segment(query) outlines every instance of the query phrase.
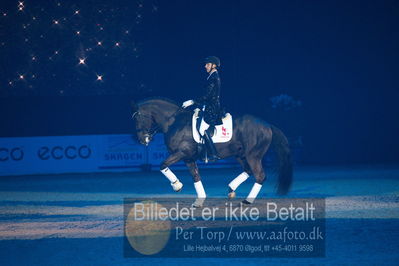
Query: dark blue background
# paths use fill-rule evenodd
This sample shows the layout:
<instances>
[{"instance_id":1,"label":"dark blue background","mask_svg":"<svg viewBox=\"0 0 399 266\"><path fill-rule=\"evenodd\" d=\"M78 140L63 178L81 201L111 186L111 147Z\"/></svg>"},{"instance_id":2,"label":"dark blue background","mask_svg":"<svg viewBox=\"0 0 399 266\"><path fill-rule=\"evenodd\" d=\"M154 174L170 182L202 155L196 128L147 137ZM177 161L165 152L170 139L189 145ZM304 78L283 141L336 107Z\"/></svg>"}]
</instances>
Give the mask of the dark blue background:
<instances>
[{"instance_id":1,"label":"dark blue background","mask_svg":"<svg viewBox=\"0 0 399 266\"><path fill-rule=\"evenodd\" d=\"M114 3L102 1L63 3L65 9L57 9L57 1L25 2L26 10L23 18L16 11L17 1L7 1L0 12L7 12L7 19L1 17L1 64L0 111L1 127L0 136L28 136L133 133L129 104L132 99L137 100L150 96L164 96L180 102L202 94L201 84L206 77L201 59L209 54L221 57L222 103L234 115L248 113L256 115L278 126L291 138L302 137L302 161L306 163L350 163L399 162L398 122L399 74L399 3L395 1L165 1L118 1ZM77 8L82 14L80 20L73 21L74 17L67 17L68 25L60 30L44 21L25 34L16 26L25 22L27 12L40 13L40 5L46 5L45 18L56 14L61 17ZM43 54L43 58L53 51L54 41L39 42L38 32L45 29L50 37L60 43L62 53L56 62L40 61L37 66L25 61L32 53ZM100 35L105 47L88 55L87 69L77 71L76 62L80 45L90 46ZM287 110L272 107L270 97L286 94L301 102L302 106ZM74 40L67 34L78 28L85 28L86 39ZM20 82L16 77L22 70L29 75L36 71L39 78ZM117 50L108 43L120 38L125 48ZM95 71L104 72L104 81L99 84L95 82ZM121 37L116 32L129 28L132 35ZM101 16L94 12L98 8L114 11ZM99 20L106 29L101 32L94 26ZM27 33L31 43L18 45ZM130 53L133 43L138 49L136 54ZM138 24L137 13L143 18Z\"/></svg>"}]
</instances>

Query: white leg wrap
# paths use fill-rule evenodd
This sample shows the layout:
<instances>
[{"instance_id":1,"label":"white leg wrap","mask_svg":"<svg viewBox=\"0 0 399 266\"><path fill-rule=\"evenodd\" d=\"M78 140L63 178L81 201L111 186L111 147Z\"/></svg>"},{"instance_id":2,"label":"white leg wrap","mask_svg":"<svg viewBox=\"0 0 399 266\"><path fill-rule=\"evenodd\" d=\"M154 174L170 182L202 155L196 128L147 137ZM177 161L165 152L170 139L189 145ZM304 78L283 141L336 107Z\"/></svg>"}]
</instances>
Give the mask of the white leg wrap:
<instances>
[{"instance_id":1,"label":"white leg wrap","mask_svg":"<svg viewBox=\"0 0 399 266\"><path fill-rule=\"evenodd\" d=\"M206 198L206 194L203 186L201 181L197 181L199 182L195 182L194 185L195 189L197 193L197 198L201 199L205 199Z\"/></svg>"},{"instance_id":2,"label":"white leg wrap","mask_svg":"<svg viewBox=\"0 0 399 266\"><path fill-rule=\"evenodd\" d=\"M178 179L174 173L167 167L167 168L161 170L161 171L168 179L171 183L171 185L174 190L174 191L178 192L182 189L183 185Z\"/></svg>"},{"instance_id":3,"label":"white leg wrap","mask_svg":"<svg viewBox=\"0 0 399 266\"><path fill-rule=\"evenodd\" d=\"M206 194L203 186L201 181L199 181L194 183L194 186L197 193L197 198L193 204L191 205L194 207L202 207L206 197Z\"/></svg>"},{"instance_id":4,"label":"white leg wrap","mask_svg":"<svg viewBox=\"0 0 399 266\"><path fill-rule=\"evenodd\" d=\"M168 178L171 183L175 183L178 180L175 174L167 167L166 168L161 170L162 173Z\"/></svg>"},{"instance_id":5,"label":"white leg wrap","mask_svg":"<svg viewBox=\"0 0 399 266\"><path fill-rule=\"evenodd\" d=\"M260 191L262 187L262 185L257 183L255 183L252 188L246 200L251 203L253 203L255 199Z\"/></svg>"},{"instance_id":6,"label":"white leg wrap","mask_svg":"<svg viewBox=\"0 0 399 266\"><path fill-rule=\"evenodd\" d=\"M244 172L243 172L239 175L233 180L229 183L229 187L234 191L246 180L247 180L249 176L248 173Z\"/></svg>"}]
</instances>

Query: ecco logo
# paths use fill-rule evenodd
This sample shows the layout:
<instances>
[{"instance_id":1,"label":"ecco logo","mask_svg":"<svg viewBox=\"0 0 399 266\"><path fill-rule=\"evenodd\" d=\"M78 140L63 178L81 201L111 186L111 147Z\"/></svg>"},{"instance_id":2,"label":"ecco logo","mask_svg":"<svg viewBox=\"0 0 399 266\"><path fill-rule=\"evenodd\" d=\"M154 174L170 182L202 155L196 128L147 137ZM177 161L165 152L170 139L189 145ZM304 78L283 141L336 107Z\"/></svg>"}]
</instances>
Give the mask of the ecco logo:
<instances>
[{"instance_id":1,"label":"ecco logo","mask_svg":"<svg viewBox=\"0 0 399 266\"><path fill-rule=\"evenodd\" d=\"M79 147L71 146L64 147L58 146L50 147L44 146L39 149L37 153L38 157L42 160L47 160L51 158L58 160L60 160L64 158L71 159L80 158L85 159L89 158L92 152L90 148L86 145L83 145Z\"/></svg>"},{"instance_id":2,"label":"ecco logo","mask_svg":"<svg viewBox=\"0 0 399 266\"><path fill-rule=\"evenodd\" d=\"M16 147L11 149L5 148L0 148L0 161L5 161L10 160L19 161L23 159L24 157L24 153L23 149L19 147Z\"/></svg>"}]
</instances>

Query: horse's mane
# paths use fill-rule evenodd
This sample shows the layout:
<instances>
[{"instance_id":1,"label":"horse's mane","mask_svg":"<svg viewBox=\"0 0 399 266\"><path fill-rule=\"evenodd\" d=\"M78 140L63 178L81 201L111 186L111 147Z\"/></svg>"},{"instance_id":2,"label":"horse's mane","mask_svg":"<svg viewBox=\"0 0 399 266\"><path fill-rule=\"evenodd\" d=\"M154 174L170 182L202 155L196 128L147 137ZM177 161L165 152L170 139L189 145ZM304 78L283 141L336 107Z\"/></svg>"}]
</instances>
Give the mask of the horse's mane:
<instances>
[{"instance_id":1,"label":"horse's mane","mask_svg":"<svg viewBox=\"0 0 399 266\"><path fill-rule=\"evenodd\" d=\"M147 98L146 98L137 102L137 106L140 106L149 102L149 101L160 100L179 106L179 104L175 102L175 101L165 97L149 97Z\"/></svg>"}]
</instances>

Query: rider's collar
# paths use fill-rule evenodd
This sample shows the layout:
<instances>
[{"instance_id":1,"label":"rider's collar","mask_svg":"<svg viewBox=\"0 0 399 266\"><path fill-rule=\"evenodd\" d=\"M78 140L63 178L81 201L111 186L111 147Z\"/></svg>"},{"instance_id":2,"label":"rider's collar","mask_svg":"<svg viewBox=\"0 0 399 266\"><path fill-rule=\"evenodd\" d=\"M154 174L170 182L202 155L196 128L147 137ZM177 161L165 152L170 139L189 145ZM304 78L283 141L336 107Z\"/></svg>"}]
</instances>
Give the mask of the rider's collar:
<instances>
[{"instance_id":1,"label":"rider's collar","mask_svg":"<svg viewBox=\"0 0 399 266\"><path fill-rule=\"evenodd\" d=\"M217 72L217 69L213 69L209 75L208 74L207 81L213 73Z\"/></svg>"}]
</instances>

